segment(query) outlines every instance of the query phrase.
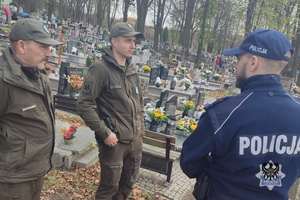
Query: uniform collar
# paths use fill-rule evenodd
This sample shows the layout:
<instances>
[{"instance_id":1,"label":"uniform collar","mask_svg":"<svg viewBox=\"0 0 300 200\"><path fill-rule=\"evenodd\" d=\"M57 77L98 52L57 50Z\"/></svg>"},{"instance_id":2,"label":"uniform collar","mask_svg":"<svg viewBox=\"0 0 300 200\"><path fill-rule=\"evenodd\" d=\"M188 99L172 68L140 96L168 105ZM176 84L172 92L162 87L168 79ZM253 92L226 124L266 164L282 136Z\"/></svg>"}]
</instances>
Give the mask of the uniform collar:
<instances>
[{"instance_id":1,"label":"uniform collar","mask_svg":"<svg viewBox=\"0 0 300 200\"><path fill-rule=\"evenodd\" d=\"M265 75L256 75L251 77L247 79L245 83L241 89L241 92L248 91L254 91L252 90L259 91L264 91L272 89L273 90L284 90L284 89L281 82L279 81L281 80L279 75L277 74L267 74Z\"/></svg>"}]
</instances>

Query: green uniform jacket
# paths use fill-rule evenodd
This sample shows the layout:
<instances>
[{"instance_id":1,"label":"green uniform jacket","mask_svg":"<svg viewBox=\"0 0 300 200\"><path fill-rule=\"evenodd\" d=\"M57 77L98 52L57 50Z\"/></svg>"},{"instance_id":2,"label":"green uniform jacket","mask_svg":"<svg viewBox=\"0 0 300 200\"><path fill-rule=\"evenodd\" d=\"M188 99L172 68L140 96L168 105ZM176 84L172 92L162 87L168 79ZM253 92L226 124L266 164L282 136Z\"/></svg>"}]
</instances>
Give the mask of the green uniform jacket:
<instances>
[{"instance_id":1,"label":"green uniform jacket","mask_svg":"<svg viewBox=\"0 0 300 200\"><path fill-rule=\"evenodd\" d=\"M139 77L137 73L137 69L130 63L130 59L127 60L127 66L123 67L119 66L113 57L110 47L103 48L104 53L101 60L97 61L89 70L85 79L77 101L77 109L79 114L85 122L88 127L95 131L97 138L105 140L111 132L111 131L102 120L102 117L110 117L112 124L119 131L116 133L119 141L126 143L130 143L137 135L144 134L144 116L142 90L141 92Z\"/></svg>"},{"instance_id":2,"label":"green uniform jacket","mask_svg":"<svg viewBox=\"0 0 300 200\"><path fill-rule=\"evenodd\" d=\"M53 105L51 99L51 90L48 84L48 77L41 73L37 82L32 82L23 72L20 65L15 62L9 49L5 49L0 59L0 92L1 96L0 101L0 182L18 183L33 180L45 175L51 168L51 157L53 153L54 145L54 120Z\"/></svg>"}]
</instances>

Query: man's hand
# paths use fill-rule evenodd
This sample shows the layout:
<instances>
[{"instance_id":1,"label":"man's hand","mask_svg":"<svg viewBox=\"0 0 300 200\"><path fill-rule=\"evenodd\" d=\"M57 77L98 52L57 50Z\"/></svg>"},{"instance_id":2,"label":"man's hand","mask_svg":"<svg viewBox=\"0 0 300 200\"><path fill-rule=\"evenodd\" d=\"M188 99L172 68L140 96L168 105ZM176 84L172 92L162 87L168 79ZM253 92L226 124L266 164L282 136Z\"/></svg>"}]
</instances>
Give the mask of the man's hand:
<instances>
[{"instance_id":1,"label":"man's hand","mask_svg":"<svg viewBox=\"0 0 300 200\"><path fill-rule=\"evenodd\" d=\"M111 133L104 141L104 143L108 146L112 147L116 145L118 141L118 139L115 133L111 132Z\"/></svg>"}]
</instances>

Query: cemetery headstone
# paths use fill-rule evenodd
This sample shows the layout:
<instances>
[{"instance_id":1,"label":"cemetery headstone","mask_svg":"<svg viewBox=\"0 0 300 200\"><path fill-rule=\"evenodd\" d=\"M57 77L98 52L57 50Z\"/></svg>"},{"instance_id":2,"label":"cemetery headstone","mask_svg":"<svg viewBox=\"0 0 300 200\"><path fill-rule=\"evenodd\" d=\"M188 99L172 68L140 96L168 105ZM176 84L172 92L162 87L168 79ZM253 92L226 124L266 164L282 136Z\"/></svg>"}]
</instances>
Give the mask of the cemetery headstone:
<instances>
[{"instance_id":1,"label":"cemetery headstone","mask_svg":"<svg viewBox=\"0 0 300 200\"><path fill-rule=\"evenodd\" d=\"M158 101L156 103L156 108L164 107L167 101L169 95L169 91L165 89L161 91L160 97Z\"/></svg>"},{"instance_id":2,"label":"cemetery headstone","mask_svg":"<svg viewBox=\"0 0 300 200\"><path fill-rule=\"evenodd\" d=\"M199 103L204 104L205 96L205 91L202 87L199 92L198 101L198 103L197 106Z\"/></svg>"},{"instance_id":3,"label":"cemetery headstone","mask_svg":"<svg viewBox=\"0 0 300 200\"><path fill-rule=\"evenodd\" d=\"M144 99L144 105L145 107L148 103L152 104L152 100L148 97L144 97L143 101Z\"/></svg>"},{"instance_id":4,"label":"cemetery headstone","mask_svg":"<svg viewBox=\"0 0 300 200\"><path fill-rule=\"evenodd\" d=\"M160 78L163 80L168 80L168 74L169 72L168 68L163 65L160 65Z\"/></svg>"},{"instance_id":5,"label":"cemetery headstone","mask_svg":"<svg viewBox=\"0 0 300 200\"><path fill-rule=\"evenodd\" d=\"M167 100L165 104L165 112L168 116L168 118L172 120L176 120L176 116L175 115L177 106L178 96L172 95L167 99Z\"/></svg>"},{"instance_id":6,"label":"cemetery headstone","mask_svg":"<svg viewBox=\"0 0 300 200\"><path fill-rule=\"evenodd\" d=\"M156 78L159 77L159 68L157 66L153 66L151 69L149 81L149 85L155 85Z\"/></svg>"}]
</instances>

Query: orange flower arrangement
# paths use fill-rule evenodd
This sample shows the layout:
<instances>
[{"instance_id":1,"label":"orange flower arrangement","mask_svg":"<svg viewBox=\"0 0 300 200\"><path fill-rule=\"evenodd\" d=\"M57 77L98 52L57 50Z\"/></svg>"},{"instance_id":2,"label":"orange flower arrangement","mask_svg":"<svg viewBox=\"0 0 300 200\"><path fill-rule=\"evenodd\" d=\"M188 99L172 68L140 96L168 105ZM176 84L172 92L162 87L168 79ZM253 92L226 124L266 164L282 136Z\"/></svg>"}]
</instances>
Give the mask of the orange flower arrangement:
<instances>
[{"instance_id":1,"label":"orange flower arrangement","mask_svg":"<svg viewBox=\"0 0 300 200\"><path fill-rule=\"evenodd\" d=\"M84 79L79 75L72 74L69 76L64 75L64 76L67 80L68 81L68 85L69 89L77 90L81 88L82 84Z\"/></svg>"}]
</instances>

